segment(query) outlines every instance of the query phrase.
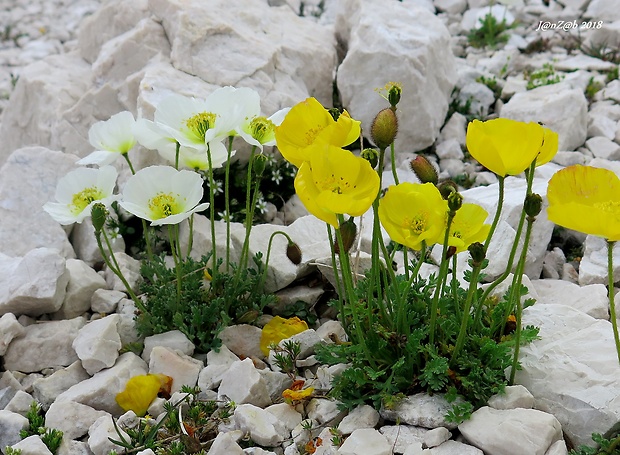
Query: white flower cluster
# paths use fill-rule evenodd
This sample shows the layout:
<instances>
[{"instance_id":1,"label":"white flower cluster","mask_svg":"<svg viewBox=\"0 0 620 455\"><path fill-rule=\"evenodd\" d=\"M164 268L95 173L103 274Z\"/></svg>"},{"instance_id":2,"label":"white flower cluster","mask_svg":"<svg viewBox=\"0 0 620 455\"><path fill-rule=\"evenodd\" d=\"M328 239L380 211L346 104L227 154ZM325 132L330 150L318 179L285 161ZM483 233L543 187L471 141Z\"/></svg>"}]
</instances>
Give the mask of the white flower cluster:
<instances>
[{"instance_id":1,"label":"white flower cluster","mask_svg":"<svg viewBox=\"0 0 620 455\"><path fill-rule=\"evenodd\" d=\"M206 209L209 205L201 202L203 195L202 176L195 172L221 167L235 152L226 148L223 141L231 136L239 136L262 151L263 146L275 146L275 127L281 123L289 109L284 109L267 118L260 115L260 98L257 92L248 88L224 87L216 90L204 100L175 94L163 100L156 109L153 121L142 118L135 120L132 114L126 111L93 125L89 132L89 141L96 150L77 162L81 165L96 165L100 168L79 168L69 173L59 181L55 195L56 202L49 202L42 208L61 224L80 223L89 216L93 205L98 201L109 207L115 200L127 211L155 225L177 224L192 214ZM134 173L127 154L137 142L148 149L157 150L161 156L175 166L149 166ZM118 172L110 165L121 155L127 160L134 175L128 179L120 195L113 194ZM178 170L179 166L191 170Z\"/></svg>"}]
</instances>

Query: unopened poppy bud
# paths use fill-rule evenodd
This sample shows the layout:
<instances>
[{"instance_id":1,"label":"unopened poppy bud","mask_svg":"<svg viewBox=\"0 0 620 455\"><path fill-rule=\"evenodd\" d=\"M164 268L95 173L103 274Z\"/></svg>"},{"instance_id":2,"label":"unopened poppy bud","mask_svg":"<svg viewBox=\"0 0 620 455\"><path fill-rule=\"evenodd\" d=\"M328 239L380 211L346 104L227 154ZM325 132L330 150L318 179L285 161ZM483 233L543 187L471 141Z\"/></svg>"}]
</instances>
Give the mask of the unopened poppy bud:
<instances>
[{"instance_id":1,"label":"unopened poppy bud","mask_svg":"<svg viewBox=\"0 0 620 455\"><path fill-rule=\"evenodd\" d=\"M432 183L437 186L438 180L438 176L437 172L435 168L429 160L423 156L419 155L416 158L410 161L410 167L422 184L423 183Z\"/></svg>"},{"instance_id":2,"label":"unopened poppy bud","mask_svg":"<svg viewBox=\"0 0 620 455\"><path fill-rule=\"evenodd\" d=\"M454 193L450 194L447 200L450 211L455 212L461 208L463 201L463 197L460 193L456 192L452 192Z\"/></svg>"},{"instance_id":3,"label":"unopened poppy bud","mask_svg":"<svg viewBox=\"0 0 620 455\"><path fill-rule=\"evenodd\" d=\"M373 169L377 166L379 158L379 153L376 149L370 148L366 148L368 149L364 149L361 153L361 157L368 161Z\"/></svg>"},{"instance_id":4,"label":"unopened poppy bud","mask_svg":"<svg viewBox=\"0 0 620 455\"><path fill-rule=\"evenodd\" d=\"M437 187L444 200L447 200L451 194L456 193L458 190L456 183L451 180L447 180L437 186L439 187Z\"/></svg>"},{"instance_id":5,"label":"unopened poppy bud","mask_svg":"<svg viewBox=\"0 0 620 455\"><path fill-rule=\"evenodd\" d=\"M468 248L470 254L472 259L472 263L474 267L481 266L486 256L485 246L480 242L476 242L471 244Z\"/></svg>"},{"instance_id":6,"label":"unopened poppy bud","mask_svg":"<svg viewBox=\"0 0 620 455\"><path fill-rule=\"evenodd\" d=\"M235 322L241 324L250 324L254 322L258 317L260 313L256 310L248 310L240 316L239 316Z\"/></svg>"},{"instance_id":7,"label":"unopened poppy bud","mask_svg":"<svg viewBox=\"0 0 620 455\"><path fill-rule=\"evenodd\" d=\"M388 108L382 110L378 113L373 121L371 128L371 135L374 143L379 149L384 150L394 142L398 131L398 120L394 111Z\"/></svg>"},{"instance_id":8,"label":"unopened poppy bud","mask_svg":"<svg viewBox=\"0 0 620 455\"><path fill-rule=\"evenodd\" d=\"M391 107L395 109L400 100L402 92L402 86L398 83L392 82L388 84L389 88L388 89L388 95L387 97Z\"/></svg>"},{"instance_id":9,"label":"unopened poppy bud","mask_svg":"<svg viewBox=\"0 0 620 455\"><path fill-rule=\"evenodd\" d=\"M541 212L542 206L542 197L536 193L532 193L527 196L525 200L524 205L525 212L529 217L533 218L537 216Z\"/></svg>"},{"instance_id":10,"label":"unopened poppy bud","mask_svg":"<svg viewBox=\"0 0 620 455\"><path fill-rule=\"evenodd\" d=\"M327 109L329 113L332 117L334 121L337 121L339 118L341 114L340 110L337 108L329 108L331 109Z\"/></svg>"},{"instance_id":11,"label":"unopened poppy bud","mask_svg":"<svg viewBox=\"0 0 620 455\"><path fill-rule=\"evenodd\" d=\"M256 177L261 177L265 171L266 165L269 159L266 155L260 154L259 154L254 157L253 161L253 165L252 169Z\"/></svg>"},{"instance_id":12,"label":"unopened poppy bud","mask_svg":"<svg viewBox=\"0 0 620 455\"><path fill-rule=\"evenodd\" d=\"M341 224L339 229L342 240L343 245L346 253L348 253L353 245L357 234L357 227L354 222L352 216L345 223ZM338 254L340 254L340 249L339 244L336 240L334 247L334 251Z\"/></svg>"},{"instance_id":13,"label":"unopened poppy bud","mask_svg":"<svg viewBox=\"0 0 620 455\"><path fill-rule=\"evenodd\" d=\"M289 242L287 246L286 254L288 258L294 265L298 265L301 263L302 257L302 252L300 248L296 243L290 242Z\"/></svg>"},{"instance_id":14,"label":"unopened poppy bud","mask_svg":"<svg viewBox=\"0 0 620 455\"><path fill-rule=\"evenodd\" d=\"M92 223L94 227L96 234L99 234L103 228L105 224L107 217L109 213L107 209L103 203L97 203L93 205L91 211L91 215Z\"/></svg>"}]
</instances>

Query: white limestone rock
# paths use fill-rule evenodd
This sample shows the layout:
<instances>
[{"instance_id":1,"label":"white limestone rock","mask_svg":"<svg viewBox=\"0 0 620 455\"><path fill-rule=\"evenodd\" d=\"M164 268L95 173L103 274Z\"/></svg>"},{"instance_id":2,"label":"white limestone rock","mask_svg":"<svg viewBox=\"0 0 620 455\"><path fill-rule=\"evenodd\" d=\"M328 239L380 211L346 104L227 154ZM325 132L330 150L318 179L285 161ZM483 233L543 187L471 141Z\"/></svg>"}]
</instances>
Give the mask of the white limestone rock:
<instances>
[{"instance_id":1,"label":"white limestone rock","mask_svg":"<svg viewBox=\"0 0 620 455\"><path fill-rule=\"evenodd\" d=\"M400 81L403 85L402 96L398 109L400 123L396 146L398 152L421 150L431 145L438 136L447 111L450 95L456 80L456 66L450 46L450 35L444 24L431 12L414 4L395 2L348 0L339 3L339 15L336 22L338 38L347 45L347 53L338 70L337 82L343 102L353 117L362 121L364 128L369 129L376 113L387 106L382 97L370 96L375 88L384 86L387 81ZM382 68L382 71L366 71L370 68Z\"/></svg>"},{"instance_id":2,"label":"white limestone rock","mask_svg":"<svg viewBox=\"0 0 620 455\"><path fill-rule=\"evenodd\" d=\"M118 332L117 325L120 318L117 314L112 314L101 319L95 320L90 322L80 329L72 345L77 355L80 359L85 370L91 375L95 374L105 368L111 367L116 361L119 355L119 351L122 345Z\"/></svg>"},{"instance_id":3,"label":"white limestone rock","mask_svg":"<svg viewBox=\"0 0 620 455\"><path fill-rule=\"evenodd\" d=\"M374 428L377 424L379 420L379 414L373 407L366 405L361 405L354 409L345 416L338 426L338 431L344 435L348 435L352 433L357 429L362 428Z\"/></svg>"},{"instance_id":4,"label":"white limestone rock","mask_svg":"<svg viewBox=\"0 0 620 455\"><path fill-rule=\"evenodd\" d=\"M59 321L49 321L25 327L25 332L23 336L12 341L7 350L4 357L4 367L8 370L15 370L27 373L40 371L45 368L57 366L67 366L79 359L71 345L79 330L86 322L82 317L69 320Z\"/></svg>"},{"instance_id":5,"label":"white limestone rock","mask_svg":"<svg viewBox=\"0 0 620 455\"><path fill-rule=\"evenodd\" d=\"M171 331L146 337L144 338L144 348L141 357L147 362L149 362L151 352L155 346L160 346L179 351L183 354L188 356L192 356L194 352L195 346L187 337L187 336L178 330L173 330Z\"/></svg>"},{"instance_id":6,"label":"white limestone rock","mask_svg":"<svg viewBox=\"0 0 620 455\"><path fill-rule=\"evenodd\" d=\"M315 420L321 424L336 426L347 413L338 409L338 403L335 401L322 398L313 398L306 406L306 411L309 418Z\"/></svg>"},{"instance_id":7,"label":"white limestone rock","mask_svg":"<svg viewBox=\"0 0 620 455\"><path fill-rule=\"evenodd\" d=\"M594 284L607 284L608 280L607 245L605 239L596 236L588 235L584 244L585 246L583 255L579 265L579 284L583 286ZM620 280L620 244L616 243L613 248L613 271L614 281Z\"/></svg>"},{"instance_id":8,"label":"white limestone rock","mask_svg":"<svg viewBox=\"0 0 620 455\"><path fill-rule=\"evenodd\" d=\"M292 406L286 403L278 403L265 408L265 410L275 416L280 423L283 429L283 433L287 438L291 436L292 431L302 422L302 415Z\"/></svg>"},{"instance_id":9,"label":"white limestone rock","mask_svg":"<svg viewBox=\"0 0 620 455\"><path fill-rule=\"evenodd\" d=\"M541 87L522 93L515 94L502 108L502 116L521 121L539 121L559 135L559 149L567 151L575 150L585 142L587 135L587 101L582 91L571 88L565 82Z\"/></svg>"},{"instance_id":10,"label":"white limestone rock","mask_svg":"<svg viewBox=\"0 0 620 455\"><path fill-rule=\"evenodd\" d=\"M450 439L452 435L448 429L444 427L439 427L434 429L430 430L424 434L423 439L423 447L428 448L433 448L438 446L442 444Z\"/></svg>"},{"instance_id":11,"label":"white limestone rock","mask_svg":"<svg viewBox=\"0 0 620 455\"><path fill-rule=\"evenodd\" d=\"M333 342L333 338L337 337L338 340L343 341L347 341L348 337L340 321L332 320L326 320L316 331L317 335L324 341L329 342L327 343Z\"/></svg>"},{"instance_id":12,"label":"white limestone rock","mask_svg":"<svg viewBox=\"0 0 620 455\"><path fill-rule=\"evenodd\" d=\"M201 370L198 379L198 386L203 391L216 389L220 384L224 374L233 363L241 360L227 348L226 345L220 346L219 353L212 350L207 353L206 367Z\"/></svg>"},{"instance_id":13,"label":"white limestone rock","mask_svg":"<svg viewBox=\"0 0 620 455\"><path fill-rule=\"evenodd\" d=\"M5 410L0 410L0 447L12 446L21 440L19 433L20 431L29 427L29 423L27 418L16 413Z\"/></svg>"},{"instance_id":14,"label":"white limestone rock","mask_svg":"<svg viewBox=\"0 0 620 455\"><path fill-rule=\"evenodd\" d=\"M59 395L73 386L91 377L83 368L81 362L78 360L64 369L58 370L51 375L43 378L38 379L33 382L33 395L40 404L44 410L47 410L57 397Z\"/></svg>"},{"instance_id":15,"label":"white limestone rock","mask_svg":"<svg viewBox=\"0 0 620 455\"><path fill-rule=\"evenodd\" d=\"M180 3L169 0L149 1L149 7L156 19L161 21L171 44L171 56L173 67L199 77L210 84L251 87L261 95L263 111L270 115L282 107L291 106L310 95L325 103L331 101L332 91L332 76L336 63L335 40L331 29L299 17L288 8L272 8L265 2L248 1L232 3L225 0L218 0L206 11L201 0L193 0Z\"/></svg>"},{"instance_id":16,"label":"white limestone rock","mask_svg":"<svg viewBox=\"0 0 620 455\"><path fill-rule=\"evenodd\" d=\"M20 455L52 455L52 453L45 444L39 435L33 435L28 437L13 445L12 448L15 450L19 450Z\"/></svg>"},{"instance_id":17,"label":"white limestone rock","mask_svg":"<svg viewBox=\"0 0 620 455\"><path fill-rule=\"evenodd\" d=\"M103 313L105 314L114 312L119 302L127 295L121 291L117 291L105 289L97 289L93 294L91 298L91 308L93 312Z\"/></svg>"},{"instance_id":18,"label":"white limestone rock","mask_svg":"<svg viewBox=\"0 0 620 455\"><path fill-rule=\"evenodd\" d=\"M478 29L482 26L481 22L489 13L499 22L505 21L507 25L511 25L515 20L514 16L505 5L496 4L488 7L470 7L465 13L461 21L461 30L468 32L473 29Z\"/></svg>"},{"instance_id":19,"label":"white limestone rock","mask_svg":"<svg viewBox=\"0 0 620 455\"><path fill-rule=\"evenodd\" d=\"M197 382L199 374L204 365L203 362L170 348L162 346L155 346L151 352L149 360L149 373L162 373L173 378L171 392L179 391L183 385L194 387Z\"/></svg>"},{"instance_id":20,"label":"white limestone rock","mask_svg":"<svg viewBox=\"0 0 620 455\"><path fill-rule=\"evenodd\" d=\"M234 438L228 433L220 432L216 437L211 447L208 452L208 455L243 455L244 453L240 446L239 446Z\"/></svg>"},{"instance_id":21,"label":"white limestone rock","mask_svg":"<svg viewBox=\"0 0 620 455\"><path fill-rule=\"evenodd\" d=\"M614 68L615 65L611 62L606 61L583 54L579 54L554 63L554 69L558 71L574 71L578 70L597 71L608 71Z\"/></svg>"},{"instance_id":22,"label":"white limestone rock","mask_svg":"<svg viewBox=\"0 0 620 455\"><path fill-rule=\"evenodd\" d=\"M562 439L562 427L556 418L552 415L538 410L521 408L506 410L498 410L487 407L482 407L473 413L471 418L459 425L459 430L468 442L487 453L491 453L495 455L544 455L550 446L555 442ZM511 444L506 441L518 441L518 444Z\"/></svg>"},{"instance_id":23,"label":"white limestone rock","mask_svg":"<svg viewBox=\"0 0 620 455\"><path fill-rule=\"evenodd\" d=\"M568 452L566 444L564 440L560 440L551 445L550 449L544 454L547 455L568 455Z\"/></svg>"},{"instance_id":24,"label":"white limestone rock","mask_svg":"<svg viewBox=\"0 0 620 455\"><path fill-rule=\"evenodd\" d=\"M67 439L78 439L87 434L90 427L96 420L103 416L109 415L103 411L98 411L88 406L76 402L68 401L63 402L55 402L50 406L45 415L45 426L49 428L53 428L63 432L63 437Z\"/></svg>"},{"instance_id":25,"label":"white limestone rock","mask_svg":"<svg viewBox=\"0 0 620 455\"><path fill-rule=\"evenodd\" d=\"M431 429L442 426L452 430L458 425L445 421L445 417L455 403L450 403L440 394L436 394L432 396L425 393L419 393L407 397L401 400L393 407L389 409L383 407L380 411L380 416L386 420L399 422Z\"/></svg>"},{"instance_id":26,"label":"white limestone rock","mask_svg":"<svg viewBox=\"0 0 620 455\"><path fill-rule=\"evenodd\" d=\"M540 327L539 339L521 348L520 359L522 370L517 371L515 382L526 387L535 398L537 409L551 413L559 420L568 439L576 446L583 444L592 445L591 434L595 432L604 433L619 420L620 408L616 399L620 392L620 370L614 345L611 324L607 321L593 318L568 305L534 305L524 310L522 324Z\"/></svg>"},{"instance_id":27,"label":"white limestone rock","mask_svg":"<svg viewBox=\"0 0 620 455\"><path fill-rule=\"evenodd\" d=\"M617 123L618 121L603 115L593 114L590 111L588 114L588 138L599 136L606 137L607 139L614 140Z\"/></svg>"},{"instance_id":28,"label":"white limestone rock","mask_svg":"<svg viewBox=\"0 0 620 455\"><path fill-rule=\"evenodd\" d=\"M294 335L287 339L281 340L278 344L279 347L283 348L286 341L292 342L299 343L300 347L300 353L297 359L304 359L311 355L315 353L315 346L321 343L321 339L318 335L314 329L309 329ZM270 353L271 358L272 353Z\"/></svg>"},{"instance_id":29,"label":"white limestone rock","mask_svg":"<svg viewBox=\"0 0 620 455\"><path fill-rule=\"evenodd\" d=\"M17 150L9 149L4 160L0 152L0 163L4 163L0 169L0 217L0 252L12 256L24 256L36 248L45 247L57 249L63 257L70 258L76 256L68 240L66 230L41 209L54 193L58 180L75 167L76 156L51 150L36 145ZM5 112L0 132L7 121L8 114ZM7 137L2 133L2 137Z\"/></svg>"},{"instance_id":30,"label":"white limestone rock","mask_svg":"<svg viewBox=\"0 0 620 455\"><path fill-rule=\"evenodd\" d=\"M277 446L287 437L283 432L283 425L279 419L273 414L252 404L242 404L237 406L234 412L234 420L238 428L245 433L249 433L252 440L261 445L271 447Z\"/></svg>"},{"instance_id":31,"label":"white limestone rock","mask_svg":"<svg viewBox=\"0 0 620 455\"><path fill-rule=\"evenodd\" d=\"M122 414L122 410L115 400L117 394L123 391L128 380L132 377L138 375L143 375L147 373L147 365L141 358L130 352L121 355L114 366L108 369L102 370L89 379L83 381L71 387L57 397L57 401L73 401L84 404L98 410L103 410L113 415L118 416Z\"/></svg>"},{"instance_id":32,"label":"white limestone rock","mask_svg":"<svg viewBox=\"0 0 620 455\"><path fill-rule=\"evenodd\" d=\"M600 158L610 160L616 160L620 159L620 145L619 145L606 137L600 136L596 136L591 138L586 141L586 146L592 153L596 158Z\"/></svg>"},{"instance_id":33,"label":"white limestone rock","mask_svg":"<svg viewBox=\"0 0 620 455\"><path fill-rule=\"evenodd\" d=\"M356 455L362 453L366 455L392 455L391 447L386 437L376 430L371 428L361 428L355 430L345 441L339 449L339 453L342 455Z\"/></svg>"},{"instance_id":34,"label":"white limestone rock","mask_svg":"<svg viewBox=\"0 0 620 455\"><path fill-rule=\"evenodd\" d=\"M406 425L387 425L379 428L379 431L387 438L395 453L405 453L408 447L415 445L419 446L421 450L424 434L431 430L421 427Z\"/></svg>"},{"instance_id":35,"label":"white limestone rock","mask_svg":"<svg viewBox=\"0 0 620 455\"><path fill-rule=\"evenodd\" d=\"M591 0L584 14L584 18L590 18L593 20L600 20L604 18L604 22L611 21L616 21L620 20L620 12L615 7L618 5L612 0Z\"/></svg>"},{"instance_id":36,"label":"white limestone rock","mask_svg":"<svg viewBox=\"0 0 620 455\"><path fill-rule=\"evenodd\" d=\"M193 246L190 255L194 260L200 260L202 256L212 252L213 247L211 233L211 222L206 216L198 214L194 214ZM226 258L226 224L222 222L216 221L215 225L216 239L216 250L218 258ZM180 223L180 243L182 251L187 251L189 239L189 226L187 222ZM241 251L231 239L229 253L231 262L238 263ZM231 235L234 234L241 237L246 233L242 223L230 223Z\"/></svg>"},{"instance_id":37,"label":"white limestone rock","mask_svg":"<svg viewBox=\"0 0 620 455\"><path fill-rule=\"evenodd\" d=\"M442 12L446 12L450 14L460 14L464 12L467 7L467 0L434 0L433 3L435 7L438 11Z\"/></svg>"},{"instance_id":38,"label":"white limestone rock","mask_svg":"<svg viewBox=\"0 0 620 455\"><path fill-rule=\"evenodd\" d=\"M328 367L326 366L318 366L316 373L316 380L314 387L319 390L330 391L333 387L333 383L336 376L340 374L349 367L349 365L340 363Z\"/></svg>"},{"instance_id":39,"label":"white limestone rock","mask_svg":"<svg viewBox=\"0 0 620 455\"><path fill-rule=\"evenodd\" d=\"M17 390L14 395L6 405L4 409L8 411L14 412L23 416L26 416L30 409L32 402L36 400L28 393L21 390Z\"/></svg>"},{"instance_id":40,"label":"white limestone rock","mask_svg":"<svg viewBox=\"0 0 620 455\"><path fill-rule=\"evenodd\" d=\"M482 451L477 448L473 446L456 441L447 441L440 445L431 449L424 450L421 454L426 455L426 454L431 455L485 455ZM413 452L406 451L404 455L415 455L415 451Z\"/></svg>"},{"instance_id":41,"label":"white limestone rock","mask_svg":"<svg viewBox=\"0 0 620 455\"><path fill-rule=\"evenodd\" d=\"M479 82L469 82L464 85L461 88L457 99L464 105L469 99L470 103L470 111L485 117L488 115L489 110L495 101L495 96L493 91L488 87L486 85Z\"/></svg>"},{"instance_id":42,"label":"white limestone rock","mask_svg":"<svg viewBox=\"0 0 620 455\"><path fill-rule=\"evenodd\" d=\"M117 314L121 317L117 326L122 344L134 343L143 340L136 330L135 316L138 311L134 302L130 299L124 298L118 303Z\"/></svg>"},{"instance_id":43,"label":"white limestone rock","mask_svg":"<svg viewBox=\"0 0 620 455\"><path fill-rule=\"evenodd\" d=\"M9 345L13 339L24 335L25 331L24 327L18 322L14 314L10 313L5 313L0 319L0 356L4 355Z\"/></svg>"},{"instance_id":44,"label":"white limestone rock","mask_svg":"<svg viewBox=\"0 0 620 455\"><path fill-rule=\"evenodd\" d=\"M304 302L311 309L325 291L319 286L311 288L305 285L303 286L290 286L277 292L276 294L277 302L273 304L268 304L269 307L274 315L281 315L289 307L300 301Z\"/></svg>"},{"instance_id":45,"label":"white limestone rock","mask_svg":"<svg viewBox=\"0 0 620 455\"><path fill-rule=\"evenodd\" d=\"M464 155L459 142L455 139L450 139L437 144L435 152L441 160L446 159L463 159Z\"/></svg>"},{"instance_id":46,"label":"white limestone rock","mask_svg":"<svg viewBox=\"0 0 620 455\"><path fill-rule=\"evenodd\" d=\"M0 261L4 262L3 269L9 268L10 272L0 278L0 314L11 313L18 315L25 314L31 316L35 316L56 311L60 308L64 299L69 278L64 257L58 254L57 250L46 248L38 248L31 251L18 261L0 256Z\"/></svg>"},{"instance_id":47,"label":"white limestone rock","mask_svg":"<svg viewBox=\"0 0 620 455\"><path fill-rule=\"evenodd\" d=\"M504 393L493 395L488 401L488 405L492 408L502 410L520 408L530 409L534 407L534 403L535 401L533 396L526 388L521 385L515 385L511 386L506 386Z\"/></svg>"},{"instance_id":48,"label":"white limestone rock","mask_svg":"<svg viewBox=\"0 0 620 455\"><path fill-rule=\"evenodd\" d=\"M142 278L140 272L140 261L137 260L122 252L116 252L115 256L121 271L129 285L134 292L138 292L139 285ZM105 267L105 277L108 287L113 290L124 291L126 290L125 286L118 276L112 272L109 268Z\"/></svg>"},{"instance_id":49,"label":"white limestone rock","mask_svg":"<svg viewBox=\"0 0 620 455\"><path fill-rule=\"evenodd\" d=\"M543 304L556 304L567 305L579 310L597 319L609 319L609 313L608 309L609 303L606 286L602 284L595 284L582 286L563 280L532 280L531 282L538 296L538 303Z\"/></svg>"},{"instance_id":50,"label":"white limestone rock","mask_svg":"<svg viewBox=\"0 0 620 455\"><path fill-rule=\"evenodd\" d=\"M224 396L239 404L251 404L261 407L271 404L271 399L267 387L266 382L261 374L256 369L251 359L247 358L241 361L233 363L228 370L222 377L220 386L218 390L218 394L223 397Z\"/></svg>"},{"instance_id":51,"label":"white limestone rock","mask_svg":"<svg viewBox=\"0 0 620 455\"><path fill-rule=\"evenodd\" d=\"M121 439L115 428L111 416L107 415L98 418L90 427L88 431L88 439L87 441L90 449L94 455L108 455L110 451L119 449L118 445L111 442L109 438L116 439ZM129 437L125 431L120 428L119 429L123 438L129 441Z\"/></svg>"},{"instance_id":52,"label":"white limestone rock","mask_svg":"<svg viewBox=\"0 0 620 455\"><path fill-rule=\"evenodd\" d=\"M58 319L70 319L81 315L91 308L91 300L95 291L106 287L105 279L87 264L83 261L76 259L67 259L66 263L69 279L64 300L62 306L53 316Z\"/></svg>"},{"instance_id":53,"label":"white limestone rock","mask_svg":"<svg viewBox=\"0 0 620 455\"><path fill-rule=\"evenodd\" d=\"M254 357L260 359L266 358L260 348L260 343L262 332L259 327L244 324L229 326L222 330L218 336L224 345L233 353L240 357Z\"/></svg>"},{"instance_id":54,"label":"white limestone rock","mask_svg":"<svg viewBox=\"0 0 620 455\"><path fill-rule=\"evenodd\" d=\"M63 439L61 444L56 455L93 455L93 454L89 447L87 442L76 441L72 440Z\"/></svg>"}]
</instances>

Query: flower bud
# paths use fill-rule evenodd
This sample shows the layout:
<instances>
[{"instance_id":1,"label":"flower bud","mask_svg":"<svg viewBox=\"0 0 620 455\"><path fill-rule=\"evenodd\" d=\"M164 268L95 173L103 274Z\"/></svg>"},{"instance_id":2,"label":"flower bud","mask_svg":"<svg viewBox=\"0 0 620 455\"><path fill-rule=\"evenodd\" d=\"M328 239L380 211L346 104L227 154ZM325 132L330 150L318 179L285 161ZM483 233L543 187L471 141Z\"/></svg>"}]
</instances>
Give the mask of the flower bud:
<instances>
[{"instance_id":1,"label":"flower bud","mask_svg":"<svg viewBox=\"0 0 620 455\"><path fill-rule=\"evenodd\" d=\"M447 180L438 185L438 189L440 192L444 200L447 200L451 194L456 193L458 190L456 183L451 180Z\"/></svg>"},{"instance_id":2,"label":"flower bud","mask_svg":"<svg viewBox=\"0 0 620 455\"><path fill-rule=\"evenodd\" d=\"M327 109L329 113L332 117L334 121L337 121L339 118L341 114L340 110L337 108L329 108L331 109Z\"/></svg>"},{"instance_id":3,"label":"flower bud","mask_svg":"<svg viewBox=\"0 0 620 455\"><path fill-rule=\"evenodd\" d=\"M286 255L289 260L295 265L299 265L301 263L302 257L302 252L300 248L297 244L293 242L289 242L287 246Z\"/></svg>"},{"instance_id":4,"label":"flower bud","mask_svg":"<svg viewBox=\"0 0 620 455\"><path fill-rule=\"evenodd\" d=\"M257 310L248 310L237 318L235 322L239 324L249 324L253 323L257 319L260 314Z\"/></svg>"},{"instance_id":5,"label":"flower bud","mask_svg":"<svg viewBox=\"0 0 620 455\"><path fill-rule=\"evenodd\" d=\"M398 83L392 82L388 84L389 88L388 89L388 93L387 97L390 104L393 109L395 109L400 100L402 92L402 86Z\"/></svg>"},{"instance_id":6,"label":"flower bud","mask_svg":"<svg viewBox=\"0 0 620 455\"><path fill-rule=\"evenodd\" d=\"M94 225L95 233L98 235L104 227L107 217L109 213L107 209L103 203L97 203L92 206L91 212L91 216L93 227Z\"/></svg>"},{"instance_id":7,"label":"flower bud","mask_svg":"<svg viewBox=\"0 0 620 455\"><path fill-rule=\"evenodd\" d=\"M368 149L364 149L361 153L361 157L368 161L373 169L377 166L379 158L379 153L376 149L370 148L366 148Z\"/></svg>"},{"instance_id":8,"label":"flower bud","mask_svg":"<svg viewBox=\"0 0 620 455\"><path fill-rule=\"evenodd\" d=\"M398 120L394 111L388 108L382 110L378 113L373 121L371 128L371 135L374 143L379 149L384 150L393 143L398 131Z\"/></svg>"},{"instance_id":9,"label":"flower bud","mask_svg":"<svg viewBox=\"0 0 620 455\"><path fill-rule=\"evenodd\" d=\"M357 227L354 222L352 216L345 223L341 224L339 230L342 237L342 242L346 253L349 252L355 240L357 233ZM339 244L336 240L334 247L334 251L338 254L340 254L340 249Z\"/></svg>"},{"instance_id":10,"label":"flower bud","mask_svg":"<svg viewBox=\"0 0 620 455\"><path fill-rule=\"evenodd\" d=\"M476 242L469 245L468 250L471 256L473 267L481 266L486 256L485 246L480 242Z\"/></svg>"},{"instance_id":11,"label":"flower bud","mask_svg":"<svg viewBox=\"0 0 620 455\"><path fill-rule=\"evenodd\" d=\"M253 165L252 169L256 177L261 177L265 171L266 165L269 160L269 159L266 155L262 154L259 154L253 157Z\"/></svg>"},{"instance_id":12,"label":"flower bud","mask_svg":"<svg viewBox=\"0 0 620 455\"><path fill-rule=\"evenodd\" d=\"M528 217L534 218L539 214L542 208L542 197L535 193L527 195L524 204L525 213L526 213Z\"/></svg>"},{"instance_id":13,"label":"flower bud","mask_svg":"<svg viewBox=\"0 0 620 455\"><path fill-rule=\"evenodd\" d=\"M437 186L438 180L438 175L436 169L428 159L421 155L418 155L415 159L411 160L410 165L411 170L415 173L418 179L423 183L432 183Z\"/></svg>"},{"instance_id":14,"label":"flower bud","mask_svg":"<svg viewBox=\"0 0 620 455\"><path fill-rule=\"evenodd\" d=\"M463 197L460 193L456 192L454 192L449 195L447 200L449 209L451 212L455 212L461 208L463 201Z\"/></svg>"}]
</instances>

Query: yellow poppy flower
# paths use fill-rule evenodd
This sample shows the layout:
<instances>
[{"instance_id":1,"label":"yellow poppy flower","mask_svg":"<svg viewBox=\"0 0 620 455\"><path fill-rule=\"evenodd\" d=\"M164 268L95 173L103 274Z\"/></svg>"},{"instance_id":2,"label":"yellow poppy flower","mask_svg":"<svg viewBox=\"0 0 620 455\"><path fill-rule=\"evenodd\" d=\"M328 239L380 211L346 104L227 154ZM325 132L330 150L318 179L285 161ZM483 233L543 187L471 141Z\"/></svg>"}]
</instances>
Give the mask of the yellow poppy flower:
<instances>
[{"instance_id":1,"label":"yellow poppy flower","mask_svg":"<svg viewBox=\"0 0 620 455\"><path fill-rule=\"evenodd\" d=\"M620 241L620 178L610 170L587 166L575 165L556 172L548 183L547 198L550 204L547 209L548 219L561 226L588 234L599 236L611 241Z\"/></svg>"},{"instance_id":2,"label":"yellow poppy flower","mask_svg":"<svg viewBox=\"0 0 620 455\"><path fill-rule=\"evenodd\" d=\"M309 98L294 106L286 116L280 126L276 127L275 135L277 146L284 158L299 168L304 161L309 161L312 152L311 145L318 143L324 143L338 147L342 147L350 144L360 137L360 122L352 119L346 111L341 114L336 122L329 112L314 98Z\"/></svg>"},{"instance_id":3,"label":"yellow poppy flower","mask_svg":"<svg viewBox=\"0 0 620 455\"><path fill-rule=\"evenodd\" d=\"M384 197L380 200L378 213L381 223L388 233L392 240L415 250L420 250L423 240L427 245L442 242L448 208L447 203L442 197L438 189L431 183L420 184L404 182L394 186L390 186Z\"/></svg>"},{"instance_id":4,"label":"yellow poppy flower","mask_svg":"<svg viewBox=\"0 0 620 455\"><path fill-rule=\"evenodd\" d=\"M371 206L379 190L380 181L378 175L372 168L368 161L354 155L349 151L330 145L314 145L310 160L303 162L297 173L294 184L297 193L307 210L315 216L336 228L339 226L336 214L348 214L352 216L359 216L365 213Z\"/></svg>"},{"instance_id":5,"label":"yellow poppy flower","mask_svg":"<svg viewBox=\"0 0 620 455\"><path fill-rule=\"evenodd\" d=\"M282 397L287 403L292 404L295 402L301 401L311 396L314 390L314 387L309 387L305 389L297 390L287 389L282 392Z\"/></svg>"},{"instance_id":6,"label":"yellow poppy flower","mask_svg":"<svg viewBox=\"0 0 620 455\"><path fill-rule=\"evenodd\" d=\"M473 243L478 242L485 242L491 227L489 224L483 224L489 214L483 208L475 204L465 203L461 207L456 213L450 225L450 233L447 245L456 247L456 253L464 251Z\"/></svg>"},{"instance_id":7,"label":"yellow poppy flower","mask_svg":"<svg viewBox=\"0 0 620 455\"><path fill-rule=\"evenodd\" d=\"M261 350L267 357L269 354L271 344L277 344L281 341L309 329L306 322L296 317L285 319L279 316L276 316L264 326L262 330L260 345Z\"/></svg>"},{"instance_id":8,"label":"yellow poppy flower","mask_svg":"<svg viewBox=\"0 0 620 455\"><path fill-rule=\"evenodd\" d=\"M504 118L499 118L483 122L476 120L472 121L468 126L466 142L469 153L484 166L499 176L516 175L526 170L535 158L538 166L550 161L557 152L558 146L558 134L534 122L526 123Z\"/></svg>"},{"instance_id":9,"label":"yellow poppy flower","mask_svg":"<svg viewBox=\"0 0 620 455\"><path fill-rule=\"evenodd\" d=\"M163 392L169 395L172 383L172 378L163 374L149 374L145 375L140 375L132 377L126 384L124 391L117 394L116 399L117 404L125 411L133 410L137 416L144 416L153 400L157 397L158 393Z\"/></svg>"}]
</instances>

